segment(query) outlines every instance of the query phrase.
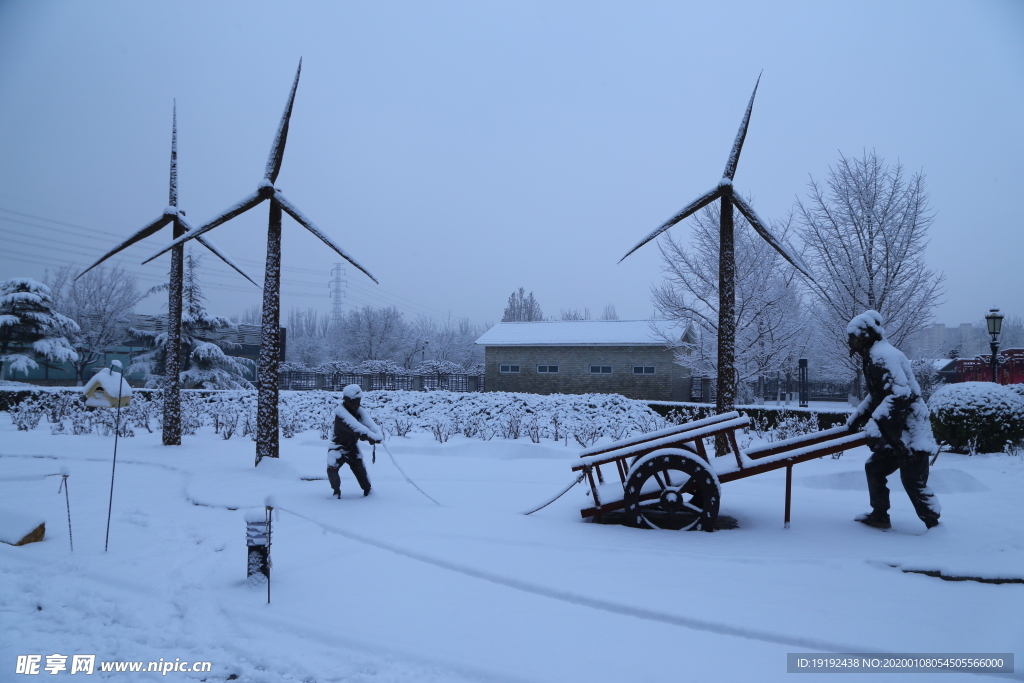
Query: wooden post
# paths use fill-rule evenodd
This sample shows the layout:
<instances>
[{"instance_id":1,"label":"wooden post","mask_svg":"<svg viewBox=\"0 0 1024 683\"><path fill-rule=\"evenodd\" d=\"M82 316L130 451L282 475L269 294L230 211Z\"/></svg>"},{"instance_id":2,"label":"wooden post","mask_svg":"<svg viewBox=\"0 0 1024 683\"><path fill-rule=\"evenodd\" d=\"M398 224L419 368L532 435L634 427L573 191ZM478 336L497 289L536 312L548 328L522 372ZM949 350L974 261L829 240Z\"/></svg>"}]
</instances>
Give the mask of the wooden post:
<instances>
[{"instance_id":1,"label":"wooden post","mask_svg":"<svg viewBox=\"0 0 1024 683\"><path fill-rule=\"evenodd\" d=\"M788 464L786 467L786 481L785 500L784 523L784 528L790 528L791 504L792 480L792 464Z\"/></svg>"}]
</instances>

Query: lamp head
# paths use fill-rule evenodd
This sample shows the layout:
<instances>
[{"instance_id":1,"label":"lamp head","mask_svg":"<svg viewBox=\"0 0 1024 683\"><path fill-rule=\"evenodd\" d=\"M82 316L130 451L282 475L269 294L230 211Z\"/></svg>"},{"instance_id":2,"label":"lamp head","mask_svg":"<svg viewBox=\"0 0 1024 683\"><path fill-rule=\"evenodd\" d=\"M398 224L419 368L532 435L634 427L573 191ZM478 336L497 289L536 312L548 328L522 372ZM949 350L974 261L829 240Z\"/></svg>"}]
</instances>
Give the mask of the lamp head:
<instances>
[{"instance_id":1,"label":"lamp head","mask_svg":"<svg viewBox=\"0 0 1024 683\"><path fill-rule=\"evenodd\" d=\"M996 341L1001 331L1001 325L1004 317L1000 312L998 308L993 307L986 317L988 332L992 337L993 341Z\"/></svg>"}]
</instances>

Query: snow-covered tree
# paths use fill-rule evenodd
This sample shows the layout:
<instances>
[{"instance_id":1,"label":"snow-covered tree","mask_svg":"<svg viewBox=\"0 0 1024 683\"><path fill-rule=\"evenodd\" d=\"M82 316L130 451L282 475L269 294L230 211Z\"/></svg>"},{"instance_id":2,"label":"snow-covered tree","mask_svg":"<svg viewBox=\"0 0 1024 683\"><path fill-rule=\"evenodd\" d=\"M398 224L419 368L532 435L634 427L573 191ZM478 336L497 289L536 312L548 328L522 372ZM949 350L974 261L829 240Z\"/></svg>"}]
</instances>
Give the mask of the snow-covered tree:
<instances>
[{"instance_id":1,"label":"snow-covered tree","mask_svg":"<svg viewBox=\"0 0 1024 683\"><path fill-rule=\"evenodd\" d=\"M328 340L330 333L331 321L329 317L321 314L315 309L311 308L304 310L293 308L288 311L286 327L288 331L287 335L286 354L287 360L291 363L297 363L310 367L314 367L328 360L331 356Z\"/></svg>"},{"instance_id":2,"label":"snow-covered tree","mask_svg":"<svg viewBox=\"0 0 1024 683\"><path fill-rule=\"evenodd\" d=\"M539 304L531 291L528 296L521 286L518 290L513 292L510 296L502 318L502 322L527 322L543 320L543 313Z\"/></svg>"},{"instance_id":3,"label":"snow-covered tree","mask_svg":"<svg viewBox=\"0 0 1024 683\"><path fill-rule=\"evenodd\" d=\"M367 305L359 309L350 311L340 319L333 333L339 339L345 358L357 363L369 360L398 359L402 354L403 349L409 346L412 332L401 311L396 306L374 307Z\"/></svg>"},{"instance_id":4,"label":"snow-covered tree","mask_svg":"<svg viewBox=\"0 0 1024 683\"><path fill-rule=\"evenodd\" d=\"M462 366L468 366L482 361L482 350L474 343L482 333L479 326L474 324L467 318L455 318L450 315L440 322L426 318L421 318L416 321L412 338L413 344L405 364L408 368L414 366L414 361L429 360L446 361ZM429 340L429 344L424 346L421 340Z\"/></svg>"},{"instance_id":5,"label":"snow-covered tree","mask_svg":"<svg viewBox=\"0 0 1024 683\"><path fill-rule=\"evenodd\" d=\"M404 368L388 358L382 360L365 360L358 364L354 369L355 373L360 374L377 374L381 375L400 374L404 372Z\"/></svg>"},{"instance_id":6,"label":"snow-covered tree","mask_svg":"<svg viewBox=\"0 0 1024 683\"><path fill-rule=\"evenodd\" d=\"M416 372L427 375L435 375L439 377L443 375L457 374L465 372L464 366L445 360L431 359L419 364L414 368Z\"/></svg>"},{"instance_id":7,"label":"snow-covered tree","mask_svg":"<svg viewBox=\"0 0 1024 683\"><path fill-rule=\"evenodd\" d=\"M748 221L741 214L734 222L735 259L735 363L737 378L740 383L767 373L791 370L805 347L807 327L795 270L771 245L754 232ZM665 340L680 349L679 362L711 374L717 373L718 348L719 262L719 205L713 204L694 215L694 227L689 249L668 234L659 242L665 278L659 286L652 287L653 302L659 316L665 319L685 321L698 339L694 344L681 345L678 340ZM773 225L774 233L785 240L789 225Z\"/></svg>"},{"instance_id":8,"label":"snow-covered tree","mask_svg":"<svg viewBox=\"0 0 1024 683\"><path fill-rule=\"evenodd\" d=\"M882 315L888 339L896 347L902 347L911 335L931 323L934 309L942 294L942 277L928 268L924 258L928 229L932 222L923 174L917 173L908 178L901 164L889 166L874 150L855 160L841 155L836 167L830 168L824 186L812 178L807 201L797 203L801 237L806 249L805 259L818 285L811 288L815 301L812 312L827 335L827 352L854 372L859 366L848 357L846 328L848 321L867 310L877 311Z\"/></svg>"},{"instance_id":9,"label":"snow-covered tree","mask_svg":"<svg viewBox=\"0 0 1024 683\"><path fill-rule=\"evenodd\" d=\"M237 348L238 344L218 338L219 333L236 329L235 325L226 318L209 314L205 307L205 296L202 292L197 273L201 258L188 253L185 258L182 298L182 370L180 374L182 386L219 389L254 388L247 378L255 376L255 363L248 359L226 355L225 350ZM132 334L146 341L151 350L137 357L128 371L142 370L146 372L151 386L161 386L165 354L166 333L133 329Z\"/></svg>"},{"instance_id":10,"label":"snow-covered tree","mask_svg":"<svg viewBox=\"0 0 1024 683\"><path fill-rule=\"evenodd\" d=\"M609 303L604 308L601 315L601 320L620 320L614 305Z\"/></svg>"},{"instance_id":11,"label":"snow-covered tree","mask_svg":"<svg viewBox=\"0 0 1024 683\"><path fill-rule=\"evenodd\" d=\"M56 311L50 288L43 284L28 278L13 278L0 282L0 379L6 378L8 371L25 373L38 366L33 356L39 355L52 362L74 361L78 355L63 335L63 331L74 331L78 329L75 322Z\"/></svg>"},{"instance_id":12,"label":"snow-covered tree","mask_svg":"<svg viewBox=\"0 0 1024 683\"><path fill-rule=\"evenodd\" d=\"M84 384L88 367L101 360L108 349L121 344L128 336L130 321L135 305L158 287L145 292L139 292L137 277L118 266L108 268L99 265L76 280L78 272L68 267L60 268L48 281L57 309L76 323L76 327L61 330L77 353L77 359L71 362L79 386Z\"/></svg>"}]
</instances>

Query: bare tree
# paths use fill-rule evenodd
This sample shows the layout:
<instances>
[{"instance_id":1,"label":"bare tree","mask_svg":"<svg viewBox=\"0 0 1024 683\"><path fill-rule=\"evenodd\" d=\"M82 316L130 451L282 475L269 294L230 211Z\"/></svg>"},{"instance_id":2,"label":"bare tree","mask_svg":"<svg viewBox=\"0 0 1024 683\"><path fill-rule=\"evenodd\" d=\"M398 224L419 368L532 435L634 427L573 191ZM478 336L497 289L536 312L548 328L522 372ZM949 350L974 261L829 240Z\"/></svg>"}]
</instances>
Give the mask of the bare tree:
<instances>
[{"instance_id":1,"label":"bare tree","mask_svg":"<svg viewBox=\"0 0 1024 683\"><path fill-rule=\"evenodd\" d=\"M482 361L482 349L475 344L476 340L482 333L478 326L470 322L468 318L453 318L449 316L439 324L434 325L434 330L430 337L429 354L434 360L450 362L466 368L470 367Z\"/></svg>"},{"instance_id":2,"label":"bare tree","mask_svg":"<svg viewBox=\"0 0 1024 683\"><path fill-rule=\"evenodd\" d=\"M560 314L560 319L564 321L584 321L592 319L589 308L585 308L581 309L561 309Z\"/></svg>"},{"instance_id":3,"label":"bare tree","mask_svg":"<svg viewBox=\"0 0 1024 683\"><path fill-rule=\"evenodd\" d=\"M127 339L131 316L137 303L150 294L165 287L160 285L145 292L139 292L137 277L118 266L110 268L99 266L82 275L68 267L61 268L47 279L57 309L76 323L78 329L64 329L64 335L78 354L78 359L71 362L79 386L84 384L88 367L101 360L108 349L121 344Z\"/></svg>"},{"instance_id":4,"label":"bare tree","mask_svg":"<svg viewBox=\"0 0 1024 683\"><path fill-rule=\"evenodd\" d=\"M607 320L605 321L615 320L619 320L619 317L617 313L614 305L609 303L604 308L601 316L601 320Z\"/></svg>"},{"instance_id":5,"label":"bare tree","mask_svg":"<svg viewBox=\"0 0 1024 683\"><path fill-rule=\"evenodd\" d=\"M258 325L261 323L262 315L261 307L258 305L253 305L243 310L243 311L240 315L232 316L233 321L237 323L253 325Z\"/></svg>"},{"instance_id":6,"label":"bare tree","mask_svg":"<svg viewBox=\"0 0 1024 683\"><path fill-rule=\"evenodd\" d=\"M328 360L330 355L328 341L331 325L331 318L312 308L304 310L291 308L287 316L288 341L286 349L287 359L289 363L296 363L309 367L315 367Z\"/></svg>"},{"instance_id":7,"label":"bare tree","mask_svg":"<svg viewBox=\"0 0 1024 683\"><path fill-rule=\"evenodd\" d=\"M341 318L335 332L339 336L348 359L357 363L370 360L394 359L400 356L403 350L409 346L409 339L412 335L412 330L401 312L394 306L376 308L368 305L349 312Z\"/></svg>"},{"instance_id":8,"label":"bare tree","mask_svg":"<svg viewBox=\"0 0 1024 683\"><path fill-rule=\"evenodd\" d=\"M766 373L791 370L806 340L805 315L796 281L797 271L767 242L756 234L744 217L740 215L734 223L735 265L735 365L739 384ZM678 339L666 341L680 350L679 362L696 365L696 369L710 373L718 372L718 334L720 217L718 205L711 205L696 214L690 252L668 234L659 244L663 261L662 271L667 275L661 285L652 288L653 301L660 318L685 321L695 333L696 343L681 345ZM788 223L772 225L774 233L784 240L789 230Z\"/></svg>"},{"instance_id":9,"label":"bare tree","mask_svg":"<svg viewBox=\"0 0 1024 683\"><path fill-rule=\"evenodd\" d=\"M883 316L887 337L894 346L902 346L910 336L932 322L934 307L941 298L943 277L928 269L924 259L927 231L932 222L923 174L918 173L907 178L901 163L890 167L872 150L858 160L841 156L835 168L830 167L824 187L812 178L807 203L798 200L797 207L808 264L818 284L811 287L817 303L811 310L827 335L828 350L836 360L843 359L850 370L855 372L858 366L848 359L846 326L849 320L867 310L875 310Z\"/></svg>"},{"instance_id":10,"label":"bare tree","mask_svg":"<svg viewBox=\"0 0 1024 683\"><path fill-rule=\"evenodd\" d=\"M532 292L527 295L524 288L520 287L518 291L514 291L510 296L501 322L527 322L543 320L543 314L539 304L536 300Z\"/></svg>"}]
</instances>

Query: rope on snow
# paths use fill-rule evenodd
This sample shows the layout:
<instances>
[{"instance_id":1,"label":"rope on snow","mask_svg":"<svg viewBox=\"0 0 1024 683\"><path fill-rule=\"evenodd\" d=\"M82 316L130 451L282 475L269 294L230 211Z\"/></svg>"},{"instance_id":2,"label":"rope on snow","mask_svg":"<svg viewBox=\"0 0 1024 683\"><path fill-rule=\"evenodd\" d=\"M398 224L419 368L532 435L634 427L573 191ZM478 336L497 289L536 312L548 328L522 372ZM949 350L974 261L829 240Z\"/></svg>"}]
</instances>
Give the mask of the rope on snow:
<instances>
[{"instance_id":1,"label":"rope on snow","mask_svg":"<svg viewBox=\"0 0 1024 683\"><path fill-rule=\"evenodd\" d=\"M586 470L583 470L579 476L556 496L542 505L528 512L521 513L525 515L530 515L544 508L553 503L578 484L582 482L586 474Z\"/></svg>"},{"instance_id":2,"label":"rope on snow","mask_svg":"<svg viewBox=\"0 0 1024 683\"><path fill-rule=\"evenodd\" d=\"M384 442L381 442L381 444L395 466L402 475L404 479L419 491L424 496L440 507L442 505L426 493L414 482L407 475L398 464L390 450Z\"/></svg>"}]
</instances>

